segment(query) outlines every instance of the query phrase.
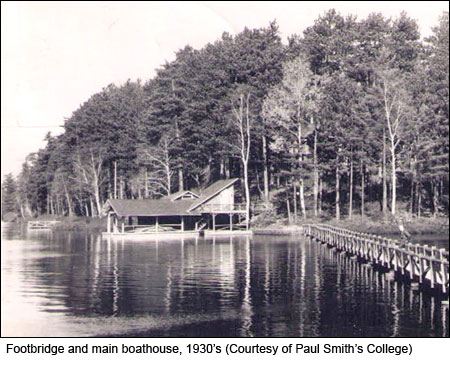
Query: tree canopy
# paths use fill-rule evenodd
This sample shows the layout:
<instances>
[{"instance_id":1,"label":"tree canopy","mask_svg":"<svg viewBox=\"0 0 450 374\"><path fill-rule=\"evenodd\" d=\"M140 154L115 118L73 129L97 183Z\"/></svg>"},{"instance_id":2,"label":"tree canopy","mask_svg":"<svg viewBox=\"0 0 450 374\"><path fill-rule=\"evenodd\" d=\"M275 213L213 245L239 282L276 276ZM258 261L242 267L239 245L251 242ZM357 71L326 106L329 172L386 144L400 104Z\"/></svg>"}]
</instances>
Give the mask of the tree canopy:
<instances>
[{"instance_id":1,"label":"tree canopy","mask_svg":"<svg viewBox=\"0 0 450 374\"><path fill-rule=\"evenodd\" d=\"M381 209L397 212L395 208L413 215L448 214L449 96L449 68L448 11L439 19L431 37L421 42L418 24L404 13L393 20L375 12L364 19L342 15L333 9L324 13L300 35L291 36L287 45L283 45L276 21L262 28L244 30L236 35L225 34L198 50L187 46L178 51L174 60L163 65L148 82L129 81L119 86L111 84L82 103L64 123L64 133L54 137L48 134L46 147L28 156L17 178L7 175L2 186L2 212L14 211L24 216L43 214L80 215L99 216L103 203L109 198L155 198L183 189L200 188L220 178L237 177L245 180L250 200L270 199L277 211L283 213L299 201L303 217L322 214L350 215L357 206L364 215L366 204L379 203ZM236 132L240 125L245 131L245 139ZM235 152L243 143L246 148L244 153ZM238 116L248 113L248 122Z\"/></svg>"}]
</instances>

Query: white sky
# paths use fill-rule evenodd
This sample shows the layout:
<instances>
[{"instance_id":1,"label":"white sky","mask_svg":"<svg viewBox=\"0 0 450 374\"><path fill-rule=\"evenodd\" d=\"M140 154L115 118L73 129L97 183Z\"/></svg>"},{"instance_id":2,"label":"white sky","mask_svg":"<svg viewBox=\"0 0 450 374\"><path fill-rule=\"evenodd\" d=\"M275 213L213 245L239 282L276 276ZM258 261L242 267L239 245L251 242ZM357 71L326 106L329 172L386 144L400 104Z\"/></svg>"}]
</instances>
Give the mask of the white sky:
<instances>
[{"instance_id":1,"label":"white sky","mask_svg":"<svg viewBox=\"0 0 450 374\"><path fill-rule=\"evenodd\" d=\"M196 48L219 39L224 31L235 34L241 31L246 26L250 28L267 26L271 20L277 20L284 41L292 34L299 34L321 14L333 7L343 15L354 14L360 19L372 12L381 12L388 17L397 17L403 9L420 24L422 36L429 36L443 11L448 10L448 2L279 2L110 2L1 2L1 175L11 172L17 174L27 154L44 146L43 138L48 131L56 134L61 132L61 126L66 118L93 94L99 91L110 83L122 84L128 79L146 81L154 75L155 69L174 58L174 52L188 44Z\"/></svg>"}]
</instances>

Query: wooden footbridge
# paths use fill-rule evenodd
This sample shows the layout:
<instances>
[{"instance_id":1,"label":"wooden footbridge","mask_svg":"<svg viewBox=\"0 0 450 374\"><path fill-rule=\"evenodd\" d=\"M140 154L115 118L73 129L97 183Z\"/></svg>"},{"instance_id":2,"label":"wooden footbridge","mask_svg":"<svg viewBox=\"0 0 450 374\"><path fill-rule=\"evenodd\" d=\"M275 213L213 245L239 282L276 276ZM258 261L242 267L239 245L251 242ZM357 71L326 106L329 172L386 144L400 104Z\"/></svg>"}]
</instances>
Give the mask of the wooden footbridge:
<instances>
[{"instance_id":1,"label":"wooden footbridge","mask_svg":"<svg viewBox=\"0 0 450 374\"><path fill-rule=\"evenodd\" d=\"M371 263L382 270L390 271L412 283L427 287L444 294L448 295L449 287L449 250L417 244L405 244L395 240L386 238L380 236L357 232L328 225L306 224L303 228L303 234L330 246Z\"/></svg>"},{"instance_id":2,"label":"wooden footbridge","mask_svg":"<svg viewBox=\"0 0 450 374\"><path fill-rule=\"evenodd\" d=\"M58 221L54 220L41 221L35 220L31 220L33 221L28 221L27 227L29 228L27 229L37 229L35 230L42 229L51 229L54 225L58 223Z\"/></svg>"}]
</instances>

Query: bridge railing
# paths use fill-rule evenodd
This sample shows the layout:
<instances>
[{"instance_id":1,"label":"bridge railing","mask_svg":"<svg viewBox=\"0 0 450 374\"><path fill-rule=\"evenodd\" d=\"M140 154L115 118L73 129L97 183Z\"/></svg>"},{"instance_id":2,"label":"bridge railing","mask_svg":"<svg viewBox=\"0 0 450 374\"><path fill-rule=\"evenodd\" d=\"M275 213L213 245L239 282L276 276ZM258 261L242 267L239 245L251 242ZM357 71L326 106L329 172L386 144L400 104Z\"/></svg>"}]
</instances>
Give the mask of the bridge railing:
<instances>
[{"instance_id":1,"label":"bridge railing","mask_svg":"<svg viewBox=\"0 0 450 374\"><path fill-rule=\"evenodd\" d=\"M54 225L58 223L58 221L54 220L51 221L49 220L45 221L28 221L27 227L29 228L27 229L49 229Z\"/></svg>"},{"instance_id":2,"label":"bridge railing","mask_svg":"<svg viewBox=\"0 0 450 374\"><path fill-rule=\"evenodd\" d=\"M376 264L385 268L392 269L397 272L413 281L417 281L420 283L429 283L432 288L440 288L444 293L448 293L449 281L449 251L442 248L430 247L426 245L407 243L403 243L400 241L371 234L358 232L323 224L307 224L303 226L303 233L333 247L342 250Z\"/></svg>"},{"instance_id":3,"label":"bridge railing","mask_svg":"<svg viewBox=\"0 0 450 374\"><path fill-rule=\"evenodd\" d=\"M223 212L246 212L246 203L231 203L229 204L206 204L200 207L199 211L208 213ZM264 204L251 203L250 208L250 212L260 212L266 209Z\"/></svg>"},{"instance_id":4,"label":"bridge railing","mask_svg":"<svg viewBox=\"0 0 450 374\"><path fill-rule=\"evenodd\" d=\"M246 208L246 204L207 204L200 207L199 211L207 213L226 212L235 212L244 211L245 213Z\"/></svg>"}]
</instances>

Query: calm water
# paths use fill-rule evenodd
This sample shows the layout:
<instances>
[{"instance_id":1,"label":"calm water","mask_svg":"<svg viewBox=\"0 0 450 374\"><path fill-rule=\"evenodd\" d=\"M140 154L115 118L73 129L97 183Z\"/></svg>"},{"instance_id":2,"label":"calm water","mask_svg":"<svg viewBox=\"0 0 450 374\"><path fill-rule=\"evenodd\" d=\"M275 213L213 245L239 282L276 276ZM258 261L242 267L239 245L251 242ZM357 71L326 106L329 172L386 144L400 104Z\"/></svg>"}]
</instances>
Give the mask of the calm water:
<instances>
[{"instance_id":1,"label":"calm water","mask_svg":"<svg viewBox=\"0 0 450 374\"><path fill-rule=\"evenodd\" d=\"M302 337L399 336L449 336L449 305L443 305L440 300L412 289L390 279L368 267L302 237L270 237L266 236L160 240L140 240L103 239L97 234L39 231L30 232L16 227L2 226L1 266L1 320L2 336L256 336Z\"/></svg>"}]
</instances>

